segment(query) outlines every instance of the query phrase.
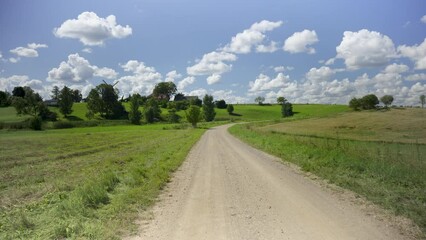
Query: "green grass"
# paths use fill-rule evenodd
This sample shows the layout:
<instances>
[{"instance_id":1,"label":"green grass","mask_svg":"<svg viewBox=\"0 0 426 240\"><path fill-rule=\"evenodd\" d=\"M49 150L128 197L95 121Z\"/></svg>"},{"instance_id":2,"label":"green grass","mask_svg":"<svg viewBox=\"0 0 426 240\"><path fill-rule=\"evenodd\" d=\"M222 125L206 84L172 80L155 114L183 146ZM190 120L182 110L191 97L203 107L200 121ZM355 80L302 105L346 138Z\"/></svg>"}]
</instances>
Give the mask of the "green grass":
<instances>
[{"instance_id":1,"label":"green grass","mask_svg":"<svg viewBox=\"0 0 426 240\"><path fill-rule=\"evenodd\" d=\"M51 239L74 238L117 239L124 233L136 229L134 222L139 212L145 209L153 203L160 190L168 180L171 172L177 169L184 159L192 146L205 130L188 128L179 130L172 129L173 125L155 124L143 126L117 126L53 130L38 132L30 131L0 132L0 239Z\"/></svg>"},{"instance_id":2,"label":"green grass","mask_svg":"<svg viewBox=\"0 0 426 240\"><path fill-rule=\"evenodd\" d=\"M253 146L277 156L286 161L297 164L305 171L311 172L331 182L355 192L393 212L397 215L405 216L413 220L423 230L423 238L426 234L426 144L420 143L424 141L425 135L418 135L418 132L422 133L426 127L424 119L425 110L420 109L407 109L402 113L395 109L388 112L360 112L335 115L331 117L300 120L268 125L256 123L237 125L230 128L230 132ZM367 138L361 134L367 128L371 135ZM339 126L353 126L343 128ZM337 129L340 133L335 135Z\"/></svg>"},{"instance_id":3,"label":"green grass","mask_svg":"<svg viewBox=\"0 0 426 240\"><path fill-rule=\"evenodd\" d=\"M16 111L14 107L4 107L0 108L0 122L10 123L11 122L18 122L23 121L29 117L27 116L17 116Z\"/></svg>"}]
</instances>

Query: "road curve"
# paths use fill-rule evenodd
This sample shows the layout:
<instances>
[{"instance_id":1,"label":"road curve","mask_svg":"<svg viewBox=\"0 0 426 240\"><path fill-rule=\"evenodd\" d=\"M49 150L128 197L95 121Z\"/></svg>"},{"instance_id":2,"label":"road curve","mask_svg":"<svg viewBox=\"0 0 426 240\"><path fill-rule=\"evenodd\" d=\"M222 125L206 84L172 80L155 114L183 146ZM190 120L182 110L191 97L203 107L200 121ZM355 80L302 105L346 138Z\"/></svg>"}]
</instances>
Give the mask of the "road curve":
<instances>
[{"instance_id":1,"label":"road curve","mask_svg":"<svg viewBox=\"0 0 426 240\"><path fill-rule=\"evenodd\" d=\"M206 239L218 240L223 239L310 239L375 239L405 239L399 231L360 208L357 204L344 200L337 194L298 172L293 168L281 163L278 159L253 148L238 140L227 132L228 125L213 128L207 131L193 148L184 163L174 175L171 182L161 195L160 200L152 210L152 218L141 223L140 233L127 239L201 240Z\"/></svg>"}]
</instances>

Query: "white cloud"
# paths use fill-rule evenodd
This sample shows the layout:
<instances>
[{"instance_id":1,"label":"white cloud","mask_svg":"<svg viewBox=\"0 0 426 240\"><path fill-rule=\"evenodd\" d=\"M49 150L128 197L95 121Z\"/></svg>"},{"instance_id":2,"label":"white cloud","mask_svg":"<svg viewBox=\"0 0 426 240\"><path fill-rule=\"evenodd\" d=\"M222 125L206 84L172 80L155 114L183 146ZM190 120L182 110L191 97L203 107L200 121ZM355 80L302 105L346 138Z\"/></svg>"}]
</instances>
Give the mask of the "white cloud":
<instances>
[{"instance_id":1,"label":"white cloud","mask_svg":"<svg viewBox=\"0 0 426 240\"><path fill-rule=\"evenodd\" d=\"M88 53L92 53L92 49L90 48L85 48L81 50L83 51L82 52Z\"/></svg>"},{"instance_id":2,"label":"white cloud","mask_svg":"<svg viewBox=\"0 0 426 240\"><path fill-rule=\"evenodd\" d=\"M306 77L309 81L318 83L324 81L329 81L334 74L335 74L337 70L324 66L323 66L319 68L311 68L308 73L305 74Z\"/></svg>"},{"instance_id":3,"label":"white cloud","mask_svg":"<svg viewBox=\"0 0 426 240\"><path fill-rule=\"evenodd\" d=\"M426 74L424 73L420 73L418 74L414 74L406 76L405 79L409 81L425 81L426 79Z\"/></svg>"},{"instance_id":4,"label":"white cloud","mask_svg":"<svg viewBox=\"0 0 426 240\"><path fill-rule=\"evenodd\" d=\"M336 58L344 59L346 65L348 69L354 70L365 67L375 67L384 65L392 59L396 57L396 53L394 45L392 41L389 37L378 32L363 29L357 32L345 31L344 36L339 46L336 47L337 54Z\"/></svg>"},{"instance_id":5,"label":"white cloud","mask_svg":"<svg viewBox=\"0 0 426 240\"><path fill-rule=\"evenodd\" d=\"M119 39L124 38L132 34L132 28L127 25L124 27L116 24L116 18L114 15L110 15L106 18L102 18L98 17L96 13L92 12L83 12L75 19L70 19L63 22L59 28L55 28L53 32L56 37L65 38L72 38L77 39L85 45L92 46L103 45L105 41L110 38L117 38Z\"/></svg>"},{"instance_id":6,"label":"white cloud","mask_svg":"<svg viewBox=\"0 0 426 240\"><path fill-rule=\"evenodd\" d=\"M403 45L398 47L398 51L402 56L410 58L415 64L415 69L423 70L426 69L426 37L423 42L419 45L409 46Z\"/></svg>"},{"instance_id":7,"label":"white cloud","mask_svg":"<svg viewBox=\"0 0 426 240\"><path fill-rule=\"evenodd\" d=\"M120 65L124 71L130 74L122 77L116 80L115 83L117 83L116 87L120 90L120 95L125 96L132 94L138 93L142 95L150 95L154 88L157 83L162 82L162 75L158 72L152 67L146 66L144 62L140 62L136 60L129 60L127 63Z\"/></svg>"},{"instance_id":8,"label":"white cloud","mask_svg":"<svg viewBox=\"0 0 426 240\"><path fill-rule=\"evenodd\" d=\"M421 20L421 22L426 24L426 15L422 16L424 17L421 17L420 22Z\"/></svg>"},{"instance_id":9,"label":"white cloud","mask_svg":"<svg viewBox=\"0 0 426 240\"><path fill-rule=\"evenodd\" d=\"M256 48L256 52L266 53L270 53L274 52L278 50L277 43L278 42L270 41L272 42L268 45L264 45L262 44L257 46Z\"/></svg>"},{"instance_id":10,"label":"white cloud","mask_svg":"<svg viewBox=\"0 0 426 240\"><path fill-rule=\"evenodd\" d=\"M26 47L18 47L14 49L13 49L9 51L19 57L15 58L9 58L10 62L15 63L19 61L20 59L20 57L39 57L37 49L40 48L45 48L49 47L45 44L41 44L31 43L26 45L28 46Z\"/></svg>"},{"instance_id":11,"label":"white cloud","mask_svg":"<svg viewBox=\"0 0 426 240\"><path fill-rule=\"evenodd\" d=\"M187 96L198 96L201 100L207 93L208 95L208 91L206 89L200 88L198 89L196 89L188 93L183 93Z\"/></svg>"},{"instance_id":12,"label":"white cloud","mask_svg":"<svg viewBox=\"0 0 426 240\"><path fill-rule=\"evenodd\" d=\"M272 90L273 89L283 87L285 86L286 82L290 81L289 76L286 76L282 73L278 73L278 74L275 79L270 79L270 77L266 75L262 74L260 74L254 82L252 81L248 82L250 87L249 92L255 92Z\"/></svg>"},{"instance_id":13,"label":"white cloud","mask_svg":"<svg viewBox=\"0 0 426 240\"><path fill-rule=\"evenodd\" d=\"M275 66L277 67L273 67L273 68L275 72L279 72L290 71L294 69L294 67L288 66Z\"/></svg>"},{"instance_id":14,"label":"white cloud","mask_svg":"<svg viewBox=\"0 0 426 240\"><path fill-rule=\"evenodd\" d=\"M254 23L249 29L247 29L233 37L232 38L230 43L226 45L223 49L224 51L233 53L242 54L246 54L251 52L252 48L259 45L263 42L266 37L264 33L268 31L272 31L282 25L282 21L274 22L263 20L264 21ZM260 46L261 50L266 50L266 46L262 47ZM268 50L271 50L270 45Z\"/></svg>"},{"instance_id":15,"label":"white cloud","mask_svg":"<svg viewBox=\"0 0 426 240\"><path fill-rule=\"evenodd\" d=\"M245 97L236 96L234 92L231 90L218 90L212 92L212 96L213 96L215 100L219 100L223 99L224 100L228 103L234 104L237 103L245 103L249 102L249 99Z\"/></svg>"},{"instance_id":16,"label":"white cloud","mask_svg":"<svg viewBox=\"0 0 426 240\"><path fill-rule=\"evenodd\" d=\"M199 75L204 75L221 74L230 71L233 66L224 62L230 62L238 60L235 54L224 52L218 52L214 51L207 54L204 54L202 58L199 62L192 66L187 68L187 74L196 76Z\"/></svg>"},{"instance_id":17,"label":"white cloud","mask_svg":"<svg viewBox=\"0 0 426 240\"><path fill-rule=\"evenodd\" d=\"M296 32L291 36L285 40L283 50L292 53L297 53L306 52L309 54L313 54L316 52L314 48L307 46L314 44L319 41L317 35L315 31L307 30L306 29L301 32Z\"/></svg>"},{"instance_id":18,"label":"white cloud","mask_svg":"<svg viewBox=\"0 0 426 240\"><path fill-rule=\"evenodd\" d=\"M384 72L389 73L403 73L408 71L409 69L409 67L403 64L398 64L394 63L390 65L389 65L385 68Z\"/></svg>"},{"instance_id":19,"label":"white cloud","mask_svg":"<svg viewBox=\"0 0 426 240\"><path fill-rule=\"evenodd\" d=\"M210 85L215 84L219 82L220 82L221 78L221 75L217 74L211 74L213 75L209 76L206 80L209 86Z\"/></svg>"},{"instance_id":20,"label":"white cloud","mask_svg":"<svg viewBox=\"0 0 426 240\"><path fill-rule=\"evenodd\" d=\"M194 83L195 81L195 77L193 76L189 76L183 79L177 84L177 88L179 92L185 91L184 90L185 88L190 85Z\"/></svg>"},{"instance_id":21,"label":"white cloud","mask_svg":"<svg viewBox=\"0 0 426 240\"><path fill-rule=\"evenodd\" d=\"M178 79L182 77L181 73L180 75L176 70L172 70L174 71L171 71L166 74L166 78L165 81L168 82L174 82L176 78L177 79Z\"/></svg>"},{"instance_id":22,"label":"white cloud","mask_svg":"<svg viewBox=\"0 0 426 240\"><path fill-rule=\"evenodd\" d=\"M51 81L68 82L73 83L80 82L84 82L89 80L95 76L111 79L116 78L118 74L113 69L105 68L98 68L100 67L90 65L89 61L82 57L80 57L78 53L74 54L69 54L67 62L64 61L60 63L59 67L51 69L48 73L48 80Z\"/></svg>"},{"instance_id":23,"label":"white cloud","mask_svg":"<svg viewBox=\"0 0 426 240\"><path fill-rule=\"evenodd\" d=\"M21 86L26 86L30 87L35 91L39 93L43 98L48 98L49 96L49 90L44 86L42 81L40 80L35 79L31 79L26 75L12 75L14 76L6 77L1 77L0 80L0 89L5 91L12 92L14 88L14 87Z\"/></svg>"},{"instance_id":24,"label":"white cloud","mask_svg":"<svg viewBox=\"0 0 426 240\"><path fill-rule=\"evenodd\" d=\"M335 58L332 58L328 59L325 63L325 65L333 65L335 61Z\"/></svg>"}]
</instances>

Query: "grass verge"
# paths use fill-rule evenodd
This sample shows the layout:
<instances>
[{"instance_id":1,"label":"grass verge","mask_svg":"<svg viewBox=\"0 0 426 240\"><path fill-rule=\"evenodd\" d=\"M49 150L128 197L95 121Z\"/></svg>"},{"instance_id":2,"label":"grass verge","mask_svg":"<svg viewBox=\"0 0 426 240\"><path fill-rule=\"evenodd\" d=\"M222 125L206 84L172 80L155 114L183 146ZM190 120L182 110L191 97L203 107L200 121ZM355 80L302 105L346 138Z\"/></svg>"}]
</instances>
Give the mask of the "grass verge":
<instances>
[{"instance_id":1,"label":"grass verge","mask_svg":"<svg viewBox=\"0 0 426 240\"><path fill-rule=\"evenodd\" d=\"M153 203L160 190L168 180L171 172L175 171L182 162L192 146L203 133L203 129L165 129L159 124L149 126L121 126L65 129L39 132L28 131L4 132L0 134L0 223L0 239L51 239L74 238L119 239L122 234L137 228L134 223L139 211L144 210Z\"/></svg>"}]
</instances>

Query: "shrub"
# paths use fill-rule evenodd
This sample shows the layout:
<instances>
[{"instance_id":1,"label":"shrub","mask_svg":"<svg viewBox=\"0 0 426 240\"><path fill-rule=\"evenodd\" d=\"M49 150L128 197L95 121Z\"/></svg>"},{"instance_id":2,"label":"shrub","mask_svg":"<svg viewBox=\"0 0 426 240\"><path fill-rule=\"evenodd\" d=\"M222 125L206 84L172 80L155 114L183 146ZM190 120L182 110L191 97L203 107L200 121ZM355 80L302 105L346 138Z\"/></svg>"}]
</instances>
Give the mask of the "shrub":
<instances>
[{"instance_id":1,"label":"shrub","mask_svg":"<svg viewBox=\"0 0 426 240\"><path fill-rule=\"evenodd\" d=\"M194 128L198 125L197 124L201 119L201 112L200 107L193 105L189 107L189 109L184 113L186 113L186 117L188 122L191 123Z\"/></svg>"},{"instance_id":2,"label":"shrub","mask_svg":"<svg viewBox=\"0 0 426 240\"><path fill-rule=\"evenodd\" d=\"M59 122L55 122L53 125L53 128L56 129L60 129L71 128L75 127L73 123L64 121L57 121Z\"/></svg>"},{"instance_id":3,"label":"shrub","mask_svg":"<svg viewBox=\"0 0 426 240\"><path fill-rule=\"evenodd\" d=\"M36 116L36 117L31 118L30 121L30 128L34 130L41 130L42 128L42 121L41 117Z\"/></svg>"},{"instance_id":4,"label":"shrub","mask_svg":"<svg viewBox=\"0 0 426 240\"><path fill-rule=\"evenodd\" d=\"M226 109L228 105L226 104L225 100L221 99L223 100L216 101L215 104L218 109Z\"/></svg>"}]
</instances>

